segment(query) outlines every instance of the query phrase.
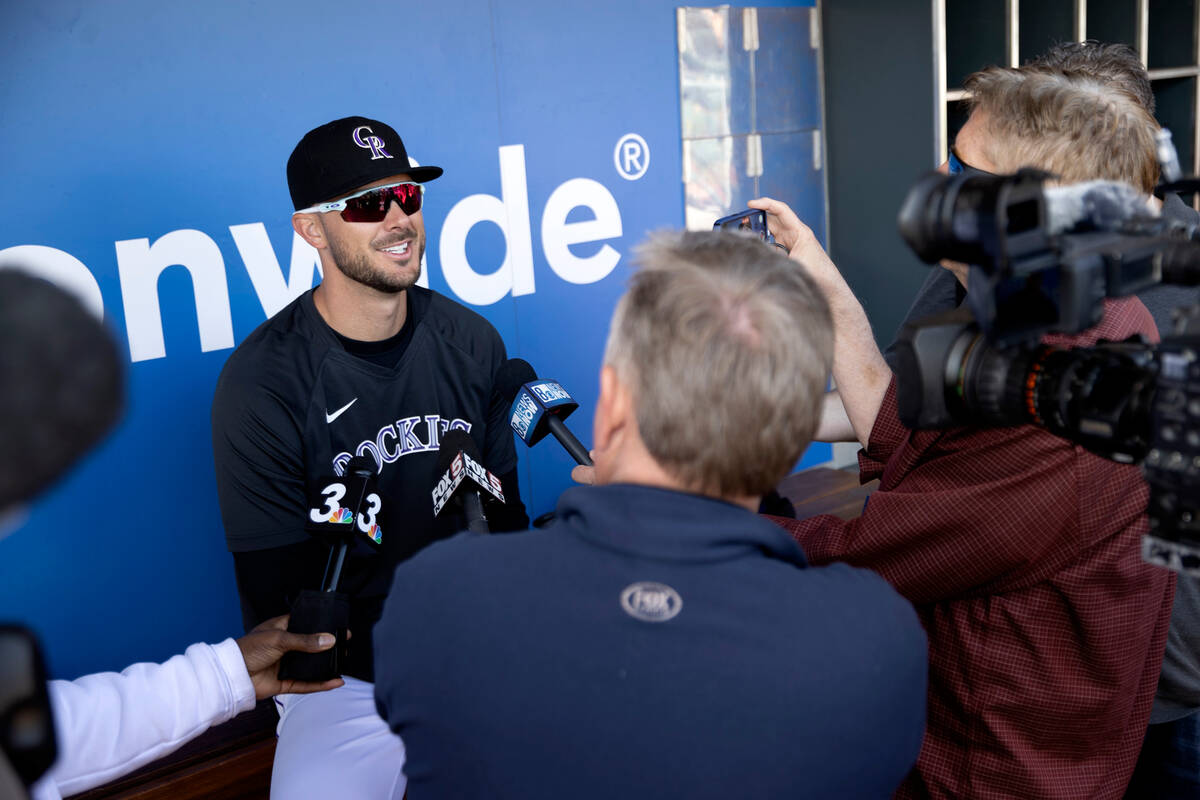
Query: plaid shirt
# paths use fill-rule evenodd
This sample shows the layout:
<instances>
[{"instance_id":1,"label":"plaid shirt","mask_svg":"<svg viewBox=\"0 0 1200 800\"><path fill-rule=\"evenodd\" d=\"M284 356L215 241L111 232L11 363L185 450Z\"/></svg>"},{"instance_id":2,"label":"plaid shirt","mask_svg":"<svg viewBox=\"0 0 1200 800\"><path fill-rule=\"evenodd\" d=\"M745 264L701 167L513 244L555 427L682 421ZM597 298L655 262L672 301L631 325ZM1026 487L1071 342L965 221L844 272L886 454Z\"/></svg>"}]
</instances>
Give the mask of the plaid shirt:
<instances>
[{"instance_id":1,"label":"plaid shirt","mask_svg":"<svg viewBox=\"0 0 1200 800\"><path fill-rule=\"evenodd\" d=\"M861 518L847 521L826 515L799 521L775 519L795 537L814 564L838 560L876 570L915 605L929 636L930 662L927 732L917 765L898 791L897 797L1014 798L1121 798L1131 775L1143 739L1163 655L1174 588L1174 574L1140 561L1140 537L1146 530L1147 489L1136 467L1115 464L1033 426L913 432L899 423L894 379L872 429L869 449L859 453L862 481L881 479ZM1154 323L1139 300L1108 301L1102 324L1076 337L1045 337L1054 346L1090 346L1099 338L1120 339L1137 332L1155 337Z\"/></svg>"}]
</instances>

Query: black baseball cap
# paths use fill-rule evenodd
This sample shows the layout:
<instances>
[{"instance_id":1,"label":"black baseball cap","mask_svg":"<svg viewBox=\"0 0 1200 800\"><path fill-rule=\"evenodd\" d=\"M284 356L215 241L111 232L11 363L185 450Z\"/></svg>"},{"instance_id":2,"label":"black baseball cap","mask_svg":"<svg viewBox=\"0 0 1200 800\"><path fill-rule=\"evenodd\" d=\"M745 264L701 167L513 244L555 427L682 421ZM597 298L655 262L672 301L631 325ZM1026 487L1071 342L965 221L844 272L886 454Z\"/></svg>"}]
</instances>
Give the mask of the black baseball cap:
<instances>
[{"instance_id":1,"label":"black baseball cap","mask_svg":"<svg viewBox=\"0 0 1200 800\"><path fill-rule=\"evenodd\" d=\"M403 173L409 175L413 181L421 183L435 179L443 174L443 168L431 166L410 167L406 149L399 135L385 123L359 116L352 116L327 123L307 133L296 146L287 162L287 179L295 211L331 200L375 181Z\"/></svg>"}]
</instances>

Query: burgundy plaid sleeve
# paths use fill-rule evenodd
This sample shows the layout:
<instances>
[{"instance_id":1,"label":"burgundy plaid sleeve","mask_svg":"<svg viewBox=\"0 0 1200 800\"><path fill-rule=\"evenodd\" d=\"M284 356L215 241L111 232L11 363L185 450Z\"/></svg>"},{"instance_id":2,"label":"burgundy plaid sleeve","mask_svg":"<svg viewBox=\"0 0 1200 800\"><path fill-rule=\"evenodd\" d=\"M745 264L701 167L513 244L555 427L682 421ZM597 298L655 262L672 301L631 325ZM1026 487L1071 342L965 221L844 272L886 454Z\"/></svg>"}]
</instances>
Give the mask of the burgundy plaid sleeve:
<instances>
[{"instance_id":1,"label":"burgundy plaid sleeve","mask_svg":"<svg viewBox=\"0 0 1200 800\"><path fill-rule=\"evenodd\" d=\"M869 499L870 513L849 521L830 516L778 521L795 537L814 564L838 560L876 570L912 602L922 603L975 594L994 593L1036 583L1077 553L1075 540L1080 512L1074 461L1082 456L1078 448L1042 431L1027 426L979 431L908 432L920 445L913 453L938 452L936 460L904 465L890 464L878 471L882 485ZM896 423L894 401L880 410L890 418L876 421L876 428ZM869 453L863 457L864 479L870 479L875 470Z\"/></svg>"},{"instance_id":2,"label":"burgundy plaid sleeve","mask_svg":"<svg viewBox=\"0 0 1200 800\"><path fill-rule=\"evenodd\" d=\"M909 431L900 421L897 414L881 413L886 409L897 407L897 381L894 376L889 384L873 425L870 434L868 447L859 451L858 456L860 471L860 479L862 483L881 478L886 464L898 448L907 438Z\"/></svg>"}]
</instances>

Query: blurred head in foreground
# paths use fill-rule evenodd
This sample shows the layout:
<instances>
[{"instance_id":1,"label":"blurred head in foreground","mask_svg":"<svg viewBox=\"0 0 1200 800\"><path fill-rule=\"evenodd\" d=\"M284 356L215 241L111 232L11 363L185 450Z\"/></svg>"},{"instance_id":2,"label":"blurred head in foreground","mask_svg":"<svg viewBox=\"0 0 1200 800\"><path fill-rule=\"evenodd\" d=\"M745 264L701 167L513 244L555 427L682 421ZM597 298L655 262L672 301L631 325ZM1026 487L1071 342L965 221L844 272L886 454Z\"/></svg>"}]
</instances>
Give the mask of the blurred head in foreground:
<instances>
[{"instance_id":1,"label":"blurred head in foreground","mask_svg":"<svg viewBox=\"0 0 1200 800\"><path fill-rule=\"evenodd\" d=\"M49 282L16 269L0 269L0 514L10 513L47 488L108 432L120 414L123 403L123 372L114 340L103 324L74 297Z\"/></svg>"}]
</instances>

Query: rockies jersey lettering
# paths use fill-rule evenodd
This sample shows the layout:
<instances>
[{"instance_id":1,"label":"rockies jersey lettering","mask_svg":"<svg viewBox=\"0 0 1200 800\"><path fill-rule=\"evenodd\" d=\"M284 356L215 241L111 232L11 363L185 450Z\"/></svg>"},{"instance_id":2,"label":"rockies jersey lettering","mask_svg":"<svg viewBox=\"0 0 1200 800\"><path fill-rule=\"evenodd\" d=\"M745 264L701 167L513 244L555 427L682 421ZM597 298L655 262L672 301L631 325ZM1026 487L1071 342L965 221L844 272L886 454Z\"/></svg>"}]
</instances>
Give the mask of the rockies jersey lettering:
<instances>
[{"instance_id":1,"label":"rockies jersey lettering","mask_svg":"<svg viewBox=\"0 0 1200 800\"><path fill-rule=\"evenodd\" d=\"M380 428L375 438L362 441L353 453L342 451L335 456L332 463L335 474L342 475L346 464L356 455L362 456L369 455L376 459L377 469L382 472L384 465L394 463L402 457L418 453L437 452L440 446L440 438L447 430L456 429L469 433L472 427L470 422L458 418L447 420L436 414L406 417ZM424 442L416 429L419 424L424 426Z\"/></svg>"}]
</instances>

